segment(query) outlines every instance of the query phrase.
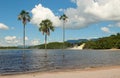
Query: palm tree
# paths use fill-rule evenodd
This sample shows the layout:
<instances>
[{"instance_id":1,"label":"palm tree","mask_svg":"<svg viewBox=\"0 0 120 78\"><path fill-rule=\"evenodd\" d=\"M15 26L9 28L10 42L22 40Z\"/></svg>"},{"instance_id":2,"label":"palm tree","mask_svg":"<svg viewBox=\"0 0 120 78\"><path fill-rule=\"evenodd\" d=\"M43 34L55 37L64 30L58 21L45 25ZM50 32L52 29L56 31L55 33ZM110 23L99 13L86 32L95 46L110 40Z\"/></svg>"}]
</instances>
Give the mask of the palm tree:
<instances>
[{"instance_id":1,"label":"palm tree","mask_svg":"<svg viewBox=\"0 0 120 78\"><path fill-rule=\"evenodd\" d=\"M50 34L50 30L53 31L54 31L54 28L52 22L48 19L44 19L46 20L41 20L43 21L39 24L40 26L39 31L43 33L44 36L45 34L45 49L47 49L47 36L51 35Z\"/></svg>"},{"instance_id":2,"label":"palm tree","mask_svg":"<svg viewBox=\"0 0 120 78\"><path fill-rule=\"evenodd\" d=\"M31 19L28 11L27 13L25 10L22 10L18 16L18 20L21 20L23 24L23 47L25 50L25 26L27 22L30 22L30 18Z\"/></svg>"},{"instance_id":3,"label":"palm tree","mask_svg":"<svg viewBox=\"0 0 120 78\"><path fill-rule=\"evenodd\" d=\"M68 17L64 14L62 16L61 15L59 19L63 21L63 49L64 49L65 37L65 24L67 20Z\"/></svg>"}]
</instances>

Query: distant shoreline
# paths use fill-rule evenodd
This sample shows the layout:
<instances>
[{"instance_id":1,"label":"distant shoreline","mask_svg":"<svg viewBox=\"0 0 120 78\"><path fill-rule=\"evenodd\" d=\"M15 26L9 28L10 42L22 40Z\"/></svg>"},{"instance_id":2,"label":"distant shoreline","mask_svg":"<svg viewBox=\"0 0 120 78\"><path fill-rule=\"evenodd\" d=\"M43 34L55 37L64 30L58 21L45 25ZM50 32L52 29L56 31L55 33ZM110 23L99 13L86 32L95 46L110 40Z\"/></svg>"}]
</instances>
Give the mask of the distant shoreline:
<instances>
[{"instance_id":1,"label":"distant shoreline","mask_svg":"<svg viewBox=\"0 0 120 78\"><path fill-rule=\"evenodd\" d=\"M75 49L71 48L68 48L63 50L109 50L109 51L112 50L110 51L114 50L112 51L119 50L120 50L120 49L79 49L73 48ZM1 50L46 50L44 49L38 49L34 48L36 49L0 49ZM49 50L61 50L63 49L46 49Z\"/></svg>"}]
</instances>

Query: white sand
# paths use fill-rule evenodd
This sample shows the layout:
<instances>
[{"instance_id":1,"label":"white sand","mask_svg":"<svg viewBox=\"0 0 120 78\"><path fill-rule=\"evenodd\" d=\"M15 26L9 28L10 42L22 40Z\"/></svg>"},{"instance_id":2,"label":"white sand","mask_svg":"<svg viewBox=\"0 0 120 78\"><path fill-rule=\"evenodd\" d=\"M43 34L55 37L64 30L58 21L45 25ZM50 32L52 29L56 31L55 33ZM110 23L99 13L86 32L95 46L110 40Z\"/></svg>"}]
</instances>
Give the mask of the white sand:
<instances>
[{"instance_id":1,"label":"white sand","mask_svg":"<svg viewBox=\"0 0 120 78\"><path fill-rule=\"evenodd\" d=\"M63 71L59 72L61 71L57 72L41 72L31 73L25 74L11 75L0 76L0 78L120 78L120 67L108 67L110 68L106 67L108 68L95 68L84 70L75 70Z\"/></svg>"},{"instance_id":2,"label":"white sand","mask_svg":"<svg viewBox=\"0 0 120 78\"><path fill-rule=\"evenodd\" d=\"M78 50L82 50L85 45L85 43L84 43L79 46L75 46L72 48L68 48L73 50L75 50L73 49Z\"/></svg>"}]
</instances>

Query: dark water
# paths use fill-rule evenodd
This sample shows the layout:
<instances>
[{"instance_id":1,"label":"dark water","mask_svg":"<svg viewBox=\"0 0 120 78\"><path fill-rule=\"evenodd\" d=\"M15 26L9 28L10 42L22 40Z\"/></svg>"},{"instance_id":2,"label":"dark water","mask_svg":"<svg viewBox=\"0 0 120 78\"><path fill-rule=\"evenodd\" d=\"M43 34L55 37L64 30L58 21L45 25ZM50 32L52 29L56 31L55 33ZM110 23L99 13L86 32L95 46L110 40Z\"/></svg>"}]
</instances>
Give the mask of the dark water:
<instances>
[{"instance_id":1,"label":"dark water","mask_svg":"<svg viewBox=\"0 0 120 78\"><path fill-rule=\"evenodd\" d=\"M47 52L44 50L25 50L25 56L23 59L23 50L0 50L0 74L14 73L25 72L41 71L45 71L57 69L61 69L78 68L96 67L99 66L107 66L120 65L120 52L119 50L115 51L101 50L47 50Z\"/></svg>"}]
</instances>

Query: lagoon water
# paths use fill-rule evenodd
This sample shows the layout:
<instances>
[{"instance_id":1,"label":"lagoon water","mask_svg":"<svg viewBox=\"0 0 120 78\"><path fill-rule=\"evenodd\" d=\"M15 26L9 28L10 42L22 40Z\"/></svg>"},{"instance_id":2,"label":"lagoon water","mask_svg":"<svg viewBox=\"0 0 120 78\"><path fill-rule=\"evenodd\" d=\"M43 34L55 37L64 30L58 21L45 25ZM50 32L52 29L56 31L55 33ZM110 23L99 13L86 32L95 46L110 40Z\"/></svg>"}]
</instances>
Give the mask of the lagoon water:
<instances>
[{"instance_id":1,"label":"lagoon water","mask_svg":"<svg viewBox=\"0 0 120 78\"><path fill-rule=\"evenodd\" d=\"M79 68L87 68L92 67L105 66L109 66L120 65L120 50L46 50L48 51L42 50L25 50L24 52L25 56L23 59L23 50L0 50L0 74L16 73L25 72L43 71L46 71L58 69L62 69Z\"/></svg>"}]
</instances>

